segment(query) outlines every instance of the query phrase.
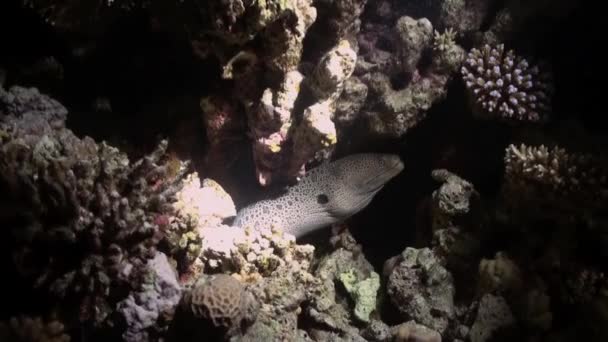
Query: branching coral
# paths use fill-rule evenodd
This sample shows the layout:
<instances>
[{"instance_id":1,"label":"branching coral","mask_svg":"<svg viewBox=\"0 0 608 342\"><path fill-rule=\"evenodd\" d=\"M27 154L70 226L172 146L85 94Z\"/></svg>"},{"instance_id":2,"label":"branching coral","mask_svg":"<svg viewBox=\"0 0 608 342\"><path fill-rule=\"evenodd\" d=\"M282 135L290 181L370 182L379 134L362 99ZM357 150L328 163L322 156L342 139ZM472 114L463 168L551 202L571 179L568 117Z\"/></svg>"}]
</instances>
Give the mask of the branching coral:
<instances>
[{"instance_id":1,"label":"branching coral","mask_svg":"<svg viewBox=\"0 0 608 342\"><path fill-rule=\"evenodd\" d=\"M537 66L531 66L526 59L518 56L511 50L505 52L504 44L493 47L486 45L480 49L475 48L470 51L464 65L461 69L461 73L476 113L479 117L496 118L507 120L538 122L547 120L551 109L551 98L553 93L551 77L549 73Z\"/></svg>"},{"instance_id":2,"label":"branching coral","mask_svg":"<svg viewBox=\"0 0 608 342\"><path fill-rule=\"evenodd\" d=\"M520 146L509 145L506 150L505 159L505 195L511 197L508 203L516 205L514 198L525 198L529 200L539 200L543 202L542 208L554 207L571 212L600 209L608 194L608 163L604 158L590 154L568 152L567 150L558 146L550 147L542 146L529 146L522 144Z\"/></svg>"},{"instance_id":3,"label":"branching coral","mask_svg":"<svg viewBox=\"0 0 608 342\"><path fill-rule=\"evenodd\" d=\"M153 153L131 164L126 156L105 143L98 144L88 137L80 139L63 127L66 109L36 91L15 87L0 96L0 127L2 131L2 145L0 149L0 185L4 194L2 204L4 208L14 208L13 213L2 217L2 223L10 229L13 245L9 248L19 274L30 280L32 285L64 300L75 303L76 314L81 320L102 324L114 309L114 304L132 289L148 259L154 257L157 244L162 239L161 228L174 213L170 203L172 197L181 187L181 181L188 168L180 162L172 163L166 152L167 142L163 141Z\"/></svg>"},{"instance_id":4,"label":"branching coral","mask_svg":"<svg viewBox=\"0 0 608 342\"><path fill-rule=\"evenodd\" d=\"M436 51L444 51L449 50L451 46L455 44L456 32L452 28L448 28L443 33L439 33L436 29L434 32L433 43L433 49Z\"/></svg>"}]
</instances>

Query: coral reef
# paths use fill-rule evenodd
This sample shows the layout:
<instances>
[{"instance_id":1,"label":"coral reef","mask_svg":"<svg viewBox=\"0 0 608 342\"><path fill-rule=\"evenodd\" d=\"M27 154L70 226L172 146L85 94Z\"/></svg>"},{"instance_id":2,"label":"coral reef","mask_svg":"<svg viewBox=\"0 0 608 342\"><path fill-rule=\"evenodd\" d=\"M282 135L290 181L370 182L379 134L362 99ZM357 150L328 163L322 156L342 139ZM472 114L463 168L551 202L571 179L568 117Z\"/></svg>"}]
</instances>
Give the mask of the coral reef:
<instances>
[{"instance_id":1,"label":"coral reef","mask_svg":"<svg viewBox=\"0 0 608 342\"><path fill-rule=\"evenodd\" d=\"M14 209L13 213L2 217L3 222L9 227L12 259L19 276L27 278L33 287L43 289L56 298L76 305L63 307L81 319L101 326L114 310L114 306L121 298L118 294L129 288L135 290L147 262L156 256L156 247L161 239L164 219L174 214L170 202L187 170L181 162L169 163L166 141L162 142L156 151L131 165L125 155L105 143L97 144L90 138L80 139L63 126L67 111L60 104L33 89L13 87L7 91L1 90L0 125L2 134L1 161L1 185L5 195L2 200L3 207Z\"/></svg>"},{"instance_id":2,"label":"coral reef","mask_svg":"<svg viewBox=\"0 0 608 342\"><path fill-rule=\"evenodd\" d=\"M604 64L599 50L601 14L592 4L573 1L395 0L188 0L134 1L130 0L70 1L27 0L3 4L0 16L6 54L0 55L0 225L6 229L0 243L1 267L9 289L2 292L0 335L1 341L339 341L608 341L608 219L604 205L608 196L605 125L600 123L601 89L592 86ZM313 172L313 166L363 152L397 154L411 165L369 206L347 219L334 214L331 234L291 235L280 219L294 211L264 212L265 201L299 182L307 175L324 179L330 187L313 187L312 202L329 204L326 190L345 188L331 176L358 169L343 165L326 175ZM239 211L253 203L265 214L255 229L240 226ZM360 187L377 189L371 182L361 182Z\"/></svg>"},{"instance_id":3,"label":"coral reef","mask_svg":"<svg viewBox=\"0 0 608 342\"><path fill-rule=\"evenodd\" d=\"M464 65L461 69L461 73L466 85L476 115L480 117L519 121L539 122L547 120L550 112L553 93L551 75L546 71L537 66L531 66L527 60L518 56L511 50L505 52L504 44L493 47L485 45L480 49L474 48L469 52Z\"/></svg>"}]
</instances>

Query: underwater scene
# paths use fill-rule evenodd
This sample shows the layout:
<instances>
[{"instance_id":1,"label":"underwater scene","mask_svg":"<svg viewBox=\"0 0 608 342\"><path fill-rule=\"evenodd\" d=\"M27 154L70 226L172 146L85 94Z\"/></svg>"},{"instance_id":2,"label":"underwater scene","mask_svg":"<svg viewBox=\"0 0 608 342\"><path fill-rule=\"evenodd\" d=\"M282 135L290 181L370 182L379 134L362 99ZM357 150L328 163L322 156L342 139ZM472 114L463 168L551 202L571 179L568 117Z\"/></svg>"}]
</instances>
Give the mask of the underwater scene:
<instances>
[{"instance_id":1,"label":"underwater scene","mask_svg":"<svg viewBox=\"0 0 608 342\"><path fill-rule=\"evenodd\" d=\"M604 11L596 1L553 0L1 0L0 5L0 243L0 342L504 342L608 342L608 123L606 111Z\"/></svg>"}]
</instances>

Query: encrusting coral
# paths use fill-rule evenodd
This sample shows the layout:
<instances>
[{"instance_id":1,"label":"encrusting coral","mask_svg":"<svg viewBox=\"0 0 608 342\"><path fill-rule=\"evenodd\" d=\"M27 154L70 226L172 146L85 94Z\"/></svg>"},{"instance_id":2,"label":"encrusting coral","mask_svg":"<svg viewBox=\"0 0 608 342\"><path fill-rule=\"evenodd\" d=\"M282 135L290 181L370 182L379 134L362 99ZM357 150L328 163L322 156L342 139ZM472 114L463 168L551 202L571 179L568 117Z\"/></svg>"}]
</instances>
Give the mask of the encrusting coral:
<instances>
[{"instance_id":1,"label":"encrusting coral","mask_svg":"<svg viewBox=\"0 0 608 342\"><path fill-rule=\"evenodd\" d=\"M525 59L516 55L512 50L505 51L504 44L493 47L485 44L481 49L473 48L468 54L464 65L460 70L476 115L483 118L495 118L507 120L537 122L546 121L550 113L553 90L551 75L545 70L538 66L533 66Z\"/></svg>"}]
</instances>

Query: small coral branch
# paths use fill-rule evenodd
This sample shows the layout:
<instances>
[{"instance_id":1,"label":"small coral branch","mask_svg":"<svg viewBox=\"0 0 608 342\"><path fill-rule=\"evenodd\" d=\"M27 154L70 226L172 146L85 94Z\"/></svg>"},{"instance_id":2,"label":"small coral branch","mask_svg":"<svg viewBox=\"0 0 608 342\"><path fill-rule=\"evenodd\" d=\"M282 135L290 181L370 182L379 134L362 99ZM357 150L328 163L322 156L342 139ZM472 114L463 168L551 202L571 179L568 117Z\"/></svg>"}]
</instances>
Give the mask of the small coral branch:
<instances>
[{"instance_id":1,"label":"small coral branch","mask_svg":"<svg viewBox=\"0 0 608 342\"><path fill-rule=\"evenodd\" d=\"M465 61L465 65L461 69L461 73L470 97L474 105L475 112L478 116L486 118L497 118L507 120L538 122L547 120L551 109L551 97L553 93L553 88L550 74L539 67L530 65L526 59L518 56L511 50L505 53L504 44L493 47L486 45L480 49L475 48L470 51Z\"/></svg>"}]
</instances>

